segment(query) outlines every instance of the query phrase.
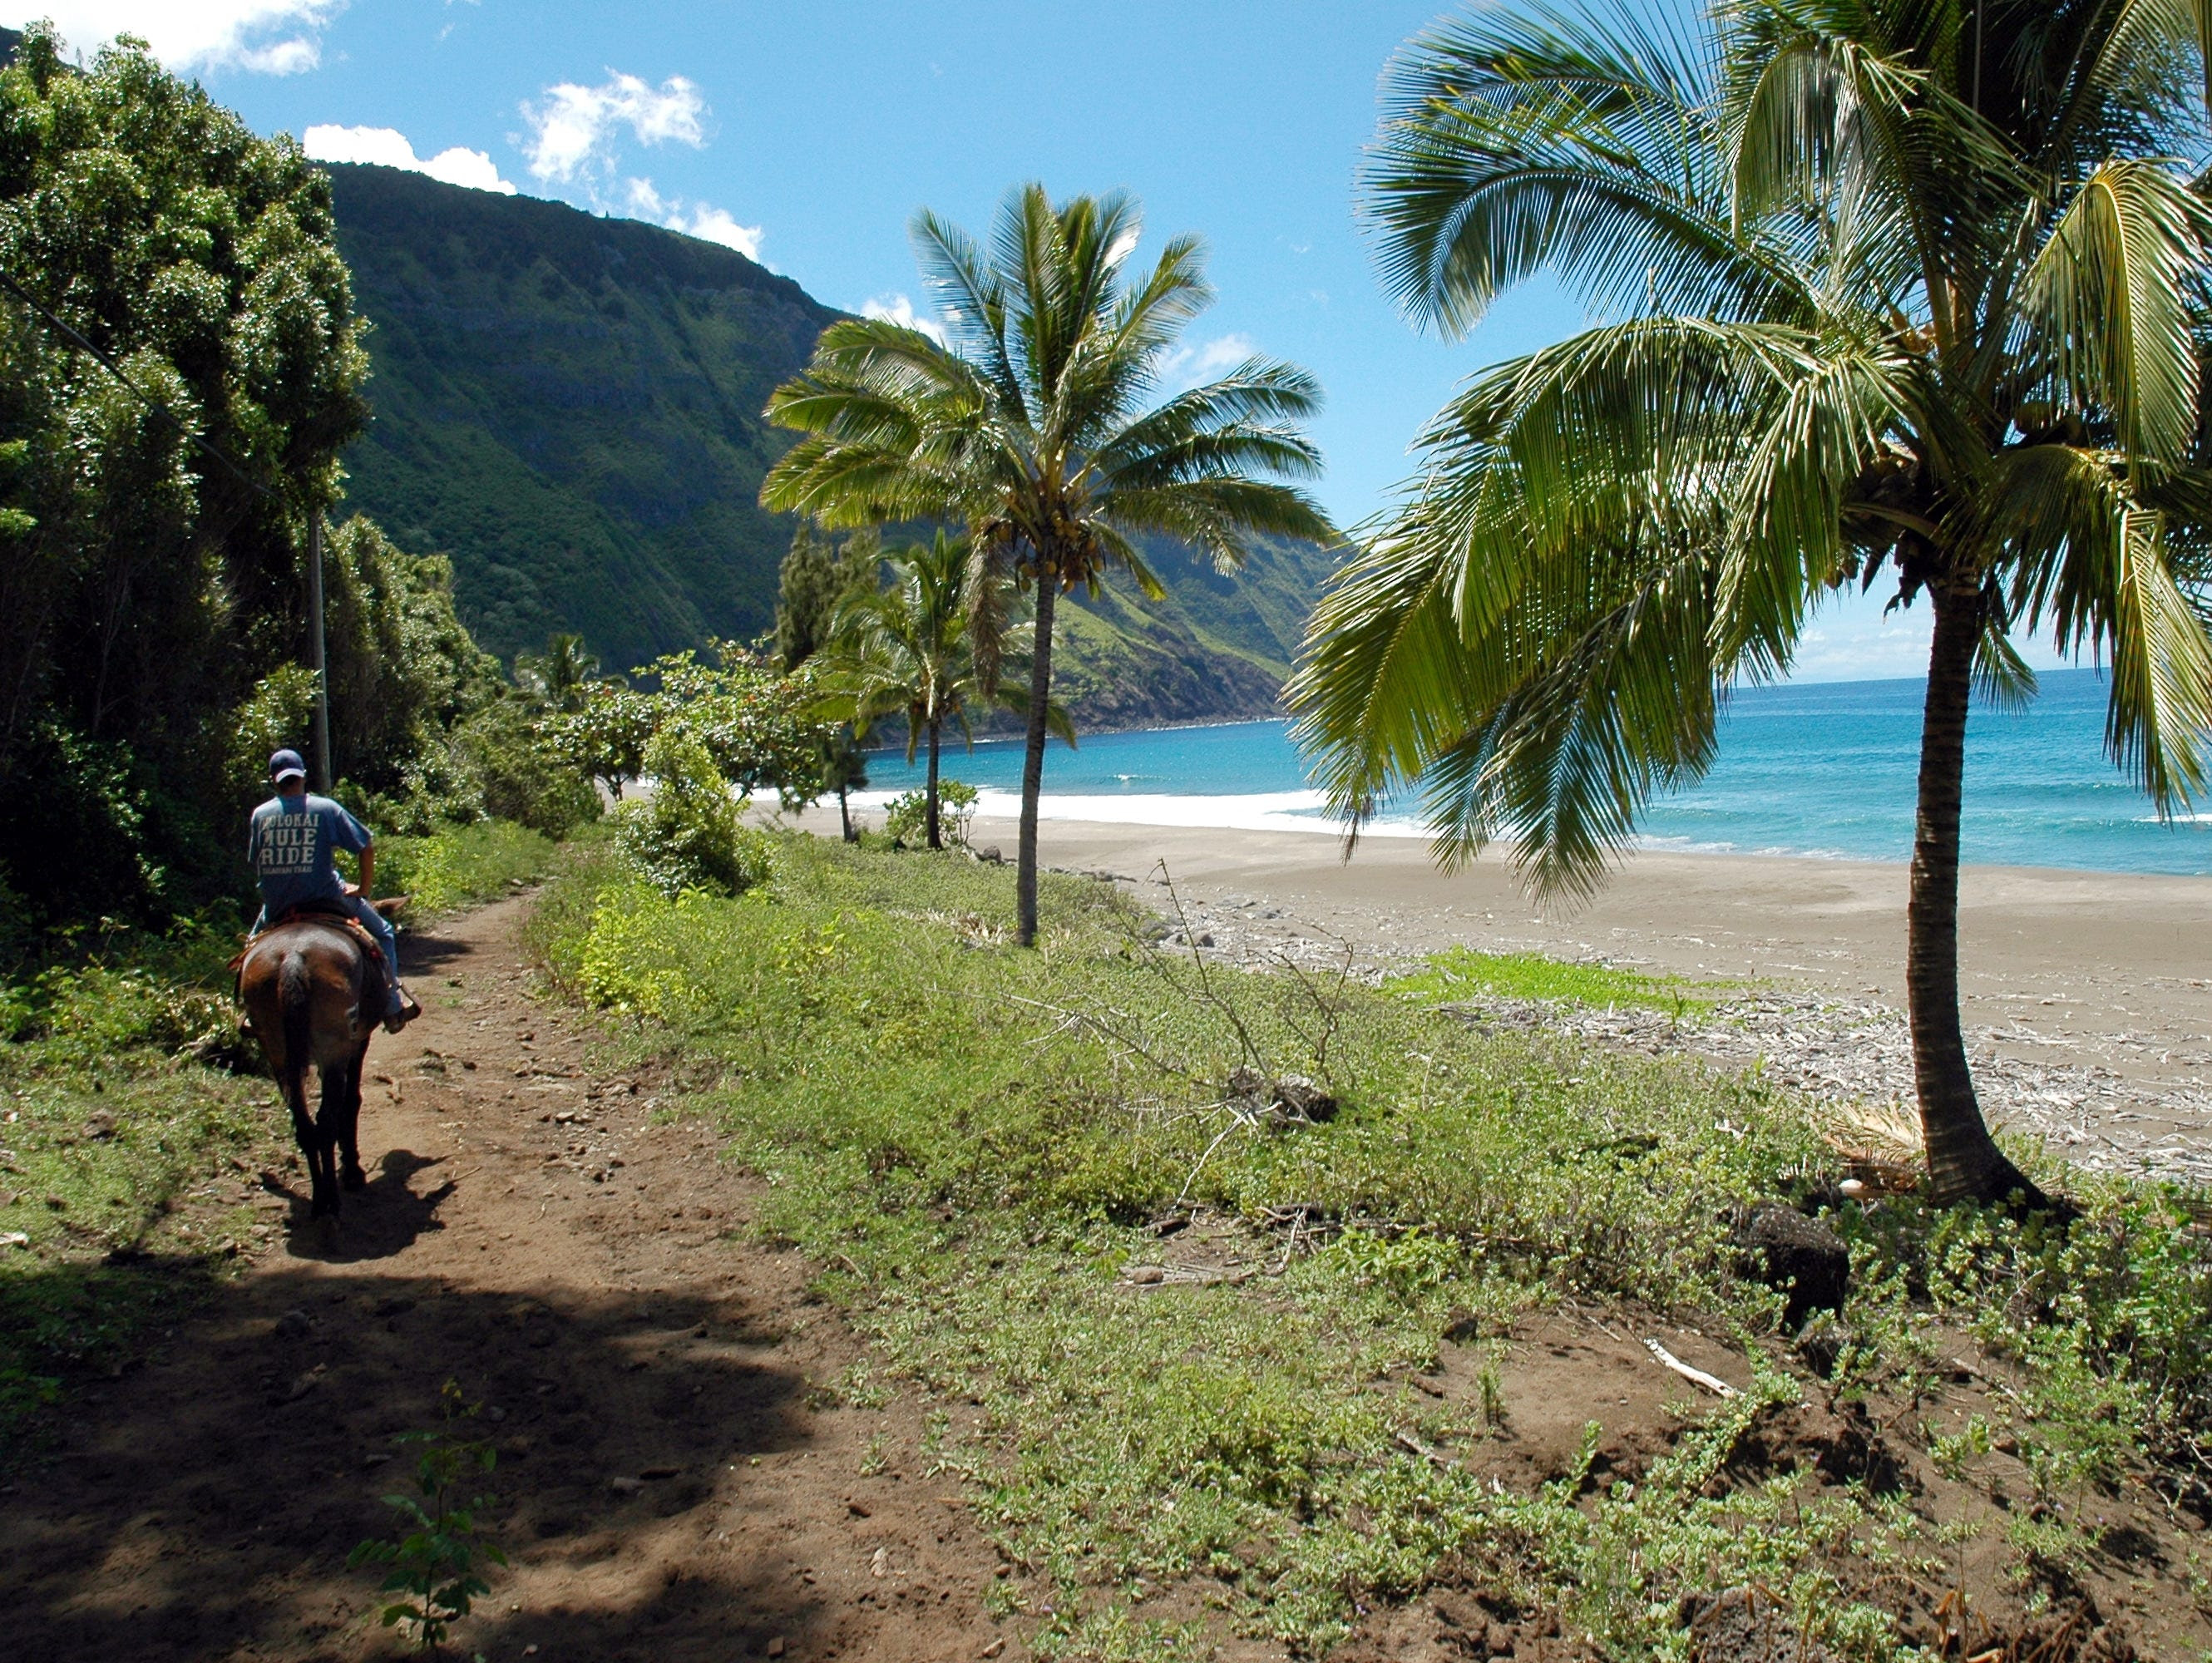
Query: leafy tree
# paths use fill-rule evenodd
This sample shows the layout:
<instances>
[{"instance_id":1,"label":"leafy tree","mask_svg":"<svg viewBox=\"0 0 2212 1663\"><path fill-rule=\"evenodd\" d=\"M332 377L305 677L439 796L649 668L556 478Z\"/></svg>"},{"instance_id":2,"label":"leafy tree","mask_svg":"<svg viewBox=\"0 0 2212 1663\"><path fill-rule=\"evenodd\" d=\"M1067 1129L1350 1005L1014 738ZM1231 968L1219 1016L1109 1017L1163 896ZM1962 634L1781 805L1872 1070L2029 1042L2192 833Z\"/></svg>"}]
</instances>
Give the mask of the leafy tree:
<instances>
[{"instance_id":1,"label":"leafy tree","mask_svg":"<svg viewBox=\"0 0 2212 1663\"><path fill-rule=\"evenodd\" d=\"M1038 184L1009 196L988 255L963 231L924 210L912 228L923 272L942 296L947 343L886 320L842 320L824 331L808 369L771 395L770 418L803 435L768 473L761 500L836 527L917 519L957 521L968 528L975 571L969 589L982 683L996 685L997 606L1006 577L1036 593L1018 877L1019 941L1035 944L1037 815L1049 706L1055 598L1118 567L1154 598L1162 592L1130 539L1141 532L1164 532L1206 550L1224 570L1240 561L1253 531L1328 537L1322 512L1300 491L1259 475L1313 476L1319 454L1297 426L1319 403L1312 379L1291 366L1253 358L1221 379L1149 405L1182 327L1212 300L1195 238L1171 240L1149 275L1126 283L1121 271L1139 236L1138 209L1127 196L1078 197L1055 206Z\"/></svg>"},{"instance_id":2,"label":"leafy tree","mask_svg":"<svg viewBox=\"0 0 2212 1663\"><path fill-rule=\"evenodd\" d=\"M586 689L578 710L547 720L547 737L558 754L579 773L604 785L611 797L620 799L624 785L642 772L644 750L655 730L661 710L653 696L613 681L600 681Z\"/></svg>"},{"instance_id":3,"label":"leafy tree","mask_svg":"<svg viewBox=\"0 0 2212 1663\"><path fill-rule=\"evenodd\" d=\"M785 676L770 662L733 643L718 640L708 645L715 662L703 664L692 651L664 656L637 673L657 681L655 732L676 730L700 740L723 775L749 792L765 786L775 788L787 806L799 806L818 796L824 725L809 713L819 697L810 676Z\"/></svg>"},{"instance_id":4,"label":"leafy tree","mask_svg":"<svg viewBox=\"0 0 2212 1663\"><path fill-rule=\"evenodd\" d=\"M856 531L840 546L821 534L811 522L802 521L779 570L779 599L776 613L776 653L785 671L793 671L829 644L838 610L857 594L874 592L878 586L881 551L880 535L872 525Z\"/></svg>"},{"instance_id":5,"label":"leafy tree","mask_svg":"<svg viewBox=\"0 0 2212 1663\"><path fill-rule=\"evenodd\" d=\"M964 591L970 556L966 544L939 531L932 543L914 545L891 561L889 588L853 597L838 613L829 648L815 659L827 693L822 709L844 717L861 741L878 721L896 715L905 723L907 762L927 743L923 824L929 849L941 851L939 767L942 731L948 721L957 724L964 740L973 739L968 715L970 702L987 698L973 647ZM1055 705L1048 710L1048 725L1072 746L1074 734L1066 712ZM1020 710L1024 702L1008 689L1000 689L1000 701ZM1001 639L1006 647L1016 646L1017 631L1006 630Z\"/></svg>"},{"instance_id":6,"label":"leafy tree","mask_svg":"<svg viewBox=\"0 0 2212 1663\"><path fill-rule=\"evenodd\" d=\"M926 828L928 847L941 850L938 786L941 730L950 719L967 735L966 703L977 689L963 592L968 550L940 531L933 544L915 546L890 561L890 587L848 597L833 621L830 641L816 660L827 695L822 709L846 719L855 739L864 743L872 725L884 717L896 714L905 720L908 763L927 736Z\"/></svg>"},{"instance_id":7,"label":"leafy tree","mask_svg":"<svg viewBox=\"0 0 2212 1663\"><path fill-rule=\"evenodd\" d=\"M557 839L601 815L601 802L590 779L567 762L525 698L511 696L492 701L453 726L448 742L456 759L472 778L486 815L526 826Z\"/></svg>"},{"instance_id":8,"label":"leafy tree","mask_svg":"<svg viewBox=\"0 0 2212 1663\"><path fill-rule=\"evenodd\" d=\"M413 556L397 548L372 521L356 514L325 537L325 610L334 774L379 793L398 791L408 766L464 718L501 698L507 689L496 659L477 646L454 610L452 567L443 555ZM266 752L253 760L252 795L266 795Z\"/></svg>"},{"instance_id":9,"label":"leafy tree","mask_svg":"<svg viewBox=\"0 0 2212 1663\"><path fill-rule=\"evenodd\" d=\"M838 798L842 841L857 844L860 834L852 818L849 799L850 792L866 789L869 784L866 756L849 724L840 724L831 730L821 746L818 775L823 790Z\"/></svg>"},{"instance_id":10,"label":"leafy tree","mask_svg":"<svg viewBox=\"0 0 2212 1663\"><path fill-rule=\"evenodd\" d=\"M333 246L328 181L288 139L260 140L198 87L167 74L142 46L122 41L82 71L64 68L52 30L33 25L0 81L0 270L17 288L0 307L0 860L47 920L86 911L157 913L238 883L228 765L234 716L279 665L307 659L303 555L308 518L336 498L339 449L362 429L365 365L345 270Z\"/></svg>"},{"instance_id":11,"label":"leafy tree","mask_svg":"<svg viewBox=\"0 0 2212 1663\"><path fill-rule=\"evenodd\" d=\"M710 642L711 664L690 651L665 656L632 673L645 687L599 682L590 684L580 710L545 724L546 740L580 774L603 780L617 797L624 782L650 770L648 753L653 738L665 731L678 732L703 743L719 772L749 792L769 786L792 806L811 800L821 792L823 744L828 728L810 713L820 695L805 672L793 677L733 642Z\"/></svg>"},{"instance_id":12,"label":"leafy tree","mask_svg":"<svg viewBox=\"0 0 2212 1663\"><path fill-rule=\"evenodd\" d=\"M625 805L619 816L618 836L621 846L653 885L672 898L688 889L728 895L740 894L769 877L768 839L742 824L742 809L706 745L696 734L673 724L657 731L646 747L644 762L656 781L653 797Z\"/></svg>"},{"instance_id":13,"label":"leafy tree","mask_svg":"<svg viewBox=\"0 0 2212 1663\"><path fill-rule=\"evenodd\" d=\"M1941 1200L2034 1193L1987 1136L1962 1043L1957 999L1957 895L1963 743L1972 688L2023 699L2034 687L2008 634L2016 626L2111 664L2110 751L2166 811L2203 787L2212 695L2206 555L2212 488L2199 404L2211 214L2177 155L2204 153L2203 6L2070 0L1846 0L1717 4L1694 41L1603 1L1585 15L1535 6L1468 15L1415 39L1393 67L1365 189L1386 278L1417 321L1456 335L1507 287L1547 269L1609 322L1482 373L1423 434L1424 472L1321 602L1291 701L1332 804L1357 818L1397 786L1419 784L1448 865L1505 834L1539 889L1588 891L1651 795L1703 774L1728 688L1786 671L1811 608L1832 589L1883 582L1934 612L1908 920L1909 1011L1932 1193Z\"/></svg>"}]
</instances>

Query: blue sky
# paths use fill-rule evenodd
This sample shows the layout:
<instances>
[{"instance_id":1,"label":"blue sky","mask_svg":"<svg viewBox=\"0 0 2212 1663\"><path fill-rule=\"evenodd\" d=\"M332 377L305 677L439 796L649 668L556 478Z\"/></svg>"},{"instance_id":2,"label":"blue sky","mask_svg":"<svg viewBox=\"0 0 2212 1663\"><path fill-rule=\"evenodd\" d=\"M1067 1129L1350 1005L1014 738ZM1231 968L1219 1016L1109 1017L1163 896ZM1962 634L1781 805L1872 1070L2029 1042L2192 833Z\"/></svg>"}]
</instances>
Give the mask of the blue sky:
<instances>
[{"instance_id":1,"label":"blue sky","mask_svg":"<svg viewBox=\"0 0 2212 1663\"><path fill-rule=\"evenodd\" d=\"M1010 184L1039 178L1057 195L1126 187L1141 199L1152 238L1192 230L1207 238L1219 300L1190 335L1192 372L1255 350L1304 364L1321 379L1328 404L1316 429L1330 467L1319 495L1341 524L1372 514L1407 471L1407 442L1467 374L1579 327L1580 309L1547 287L1509 296L1470 339L1450 343L1413 331L1380 288L1353 210L1354 176L1374 122L1377 80L1392 52L1443 9L1439 0L1126 0L1103 6L988 0L921 5L832 1L665 0L647 6L479 0L77 0L42 9L82 49L121 29L145 35L170 65L198 76L259 131L301 134L320 155L416 164L457 182L538 195L676 226L740 247L835 307L892 310L921 302L904 228L922 204L981 230ZM1822 613L1800 659L1808 680L1914 674L1924 665L1925 609L1884 622L1876 602L1851 602Z\"/></svg>"}]
</instances>

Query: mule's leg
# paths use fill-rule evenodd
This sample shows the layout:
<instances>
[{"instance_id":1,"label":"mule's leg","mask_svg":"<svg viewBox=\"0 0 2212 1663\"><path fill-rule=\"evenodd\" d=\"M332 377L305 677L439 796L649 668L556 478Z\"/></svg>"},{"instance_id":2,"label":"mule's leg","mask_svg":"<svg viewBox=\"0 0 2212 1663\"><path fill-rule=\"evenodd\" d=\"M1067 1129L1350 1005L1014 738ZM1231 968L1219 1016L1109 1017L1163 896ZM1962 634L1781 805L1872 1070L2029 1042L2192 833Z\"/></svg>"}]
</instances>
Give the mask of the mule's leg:
<instances>
[{"instance_id":1,"label":"mule's leg","mask_svg":"<svg viewBox=\"0 0 2212 1663\"><path fill-rule=\"evenodd\" d=\"M350 1071L343 1065L323 1068L320 1073L322 1096L316 1123L322 1164L321 1171L328 1198L327 1215L335 1220L340 1211L340 1191L337 1150L340 1130L343 1123L347 1080Z\"/></svg>"},{"instance_id":2,"label":"mule's leg","mask_svg":"<svg viewBox=\"0 0 2212 1663\"><path fill-rule=\"evenodd\" d=\"M343 1188L359 1192L366 1187L366 1175L361 1162L358 1139L358 1127L362 1102L362 1088L367 1047L365 1041L348 1065L343 1111L337 1129L343 1160L341 1171Z\"/></svg>"},{"instance_id":3,"label":"mule's leg","mask_svg":"<svg viewBox=\"0 0 2212 1663\"><path fill-rule=\"evenodd\" d=\"M306 1102L304 1061L289 1058L283 1072L283 1091L291 1114L296 1143L307 1168L311 1188L311 1217L320 1217L325 1212L325 1195L328 1184L320 1153L320 1133Z\"/></svg>"}]
</instances>

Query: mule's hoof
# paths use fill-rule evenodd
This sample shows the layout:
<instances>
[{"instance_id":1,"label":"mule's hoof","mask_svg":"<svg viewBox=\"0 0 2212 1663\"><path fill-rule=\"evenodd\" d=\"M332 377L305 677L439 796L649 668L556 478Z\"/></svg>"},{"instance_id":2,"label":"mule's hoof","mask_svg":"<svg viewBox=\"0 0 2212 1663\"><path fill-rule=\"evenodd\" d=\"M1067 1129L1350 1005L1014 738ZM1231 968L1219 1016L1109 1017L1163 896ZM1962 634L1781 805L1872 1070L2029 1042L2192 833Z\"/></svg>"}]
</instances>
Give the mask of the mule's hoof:
<instances>
[{"instance_id":1,"label":"mule's hoof","mask_svg":"<svg viewBox=\"0 0 2212 1663\"><path fill-rule=\"evenodd\" d=\"M358 1192L365 1189L368 1182L364 1170L359 1165L349 1165L343 1173L343 1184L347 1190Z\"/></svg>"}]
</instances>

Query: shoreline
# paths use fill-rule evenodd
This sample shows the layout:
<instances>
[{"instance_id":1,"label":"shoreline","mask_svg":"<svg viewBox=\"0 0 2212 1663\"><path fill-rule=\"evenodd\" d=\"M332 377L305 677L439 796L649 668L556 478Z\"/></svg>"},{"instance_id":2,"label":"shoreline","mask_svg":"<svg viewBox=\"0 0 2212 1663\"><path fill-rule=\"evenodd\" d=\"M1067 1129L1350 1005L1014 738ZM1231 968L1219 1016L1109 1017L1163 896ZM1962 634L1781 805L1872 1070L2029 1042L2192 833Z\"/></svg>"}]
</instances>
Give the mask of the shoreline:
<instances>
[{"instance_id":1,"label":"shoreline","mask_svg":"<svg viewBox=\"0 0 2212 1663\"><path fill-rule=\"evenodd\" d=\"M1046 792L1040 800L1040 825L1065 824L1095 830L1214 833L1227 836L1275 834L1306 839L1328 837L1340 850L1345 837L1340 823L1294 810L1318 793L1305 792L1213 793L1131 793L1115 796L1077 792ZM1747 860L1868 867L1903 874L1910 867L1909 857L1890 859L1828 850L1770 847L1753 849L1641 833L1631 846L1631 859L1662 856L1728 861ZM2013 872L2055 877L2170 880L2184 883L2212 884L2212 872L2175 872L2081 865L1961 861L1960 872ZM1432 834L1409 820L1372 821L1358 833L1360 847L1379 841L1428 844ZM984 786L974 823L1015 827L1016 812L998 810L1018 801L1015 793L997 786ZM902 791L872 787L849 793L854 813L878 813ZM1165 809L1142 811L1151 804L1188 804L1206 817L1176 816ZM1227 802L1249 805L1239 818L1222 818L1218 805ZM2212 816L2191 813L2178 821L2212 823ZM1093 804L1138 810L1123 815L1098 811ZM1484 860L1502 862L1504 855L1492 853Z\"/></svg>"},{"instance_id":2,"label":"shoreline","mask_svg":"<svg viewBox=\"0 0 2212 1663\"><path fill-rule=\"evenodd\" d=\"M1425 841L1407 838L1365 840L1346 861L1340 841L1311 833L1045 819L1039 830L1042 865L1116 878L1155 910L1170 910L1158 867L1164 861L1196 932L1213 934L1222 952L1254 959L1286 952L1313 962L1344 954L1378 966L1453 947L1607 962L1696 980L1748 982L1898 1010L1905 1004L1905 865L1827 858L1646 849L1621 862L1588 903L1539 907L1524 894L1503 856L1492 852L1449 877L1431 865ZM1978 1053L2124 1080L2148 1094L2201 1093L2212 1077L2212 877L1981 865L1961 871L1961 1011ZM1017 822L979 815L970 830L970 846L1013 857ZM835 803L786 822L836 836Z\"/></svg>"}]
</instances>

